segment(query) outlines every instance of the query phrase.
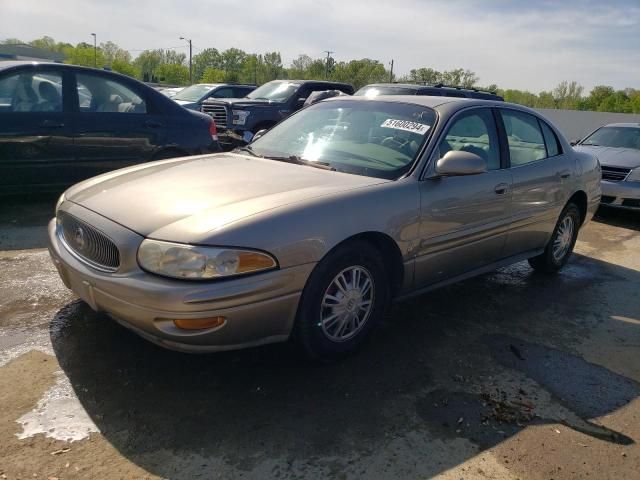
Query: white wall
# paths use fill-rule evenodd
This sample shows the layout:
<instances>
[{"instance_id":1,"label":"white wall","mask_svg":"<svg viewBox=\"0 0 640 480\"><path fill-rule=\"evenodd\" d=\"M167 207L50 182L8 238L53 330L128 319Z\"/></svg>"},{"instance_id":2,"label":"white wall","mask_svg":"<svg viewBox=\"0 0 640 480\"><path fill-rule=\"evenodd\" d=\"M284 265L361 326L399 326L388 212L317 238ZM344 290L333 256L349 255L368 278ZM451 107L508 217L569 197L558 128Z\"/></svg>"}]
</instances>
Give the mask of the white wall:
<instances>
[{"instance_id":1,"label":"white wall","mask_svg":"<svg viewBox=\"0 0 640 480\"><path fill-rule=\"evenodd\" d=\"M627 114L600 112L550 109L534 109L551 121L564 135L568 141L572 141L583 138L588 134L600 126L611 123L640 123L640 115L636 114Z\"/></svg>"}]
</instances>

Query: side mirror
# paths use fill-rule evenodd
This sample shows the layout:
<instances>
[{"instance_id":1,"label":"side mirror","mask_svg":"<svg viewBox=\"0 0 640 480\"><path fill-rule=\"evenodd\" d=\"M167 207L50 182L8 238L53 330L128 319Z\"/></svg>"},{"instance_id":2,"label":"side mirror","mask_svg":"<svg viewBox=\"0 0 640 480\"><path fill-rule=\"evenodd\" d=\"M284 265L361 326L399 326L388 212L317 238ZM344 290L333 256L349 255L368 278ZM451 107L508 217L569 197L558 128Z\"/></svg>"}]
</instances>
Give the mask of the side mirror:
<instances>
[{"instance_id":1,"label":"side mirror","mask_svg":"<svg viewBox=\"0 0 640 480\"><path fill-rule=\"evenodd\" d=\"M308 98L303 97L301 97L297 99L297 104L302 107L307 99Z\"/></svg>"},{"instance_id":2,"label":"side mirror","mask_svg":"<svg viewBox=\"0 0 640 480\"><path fill-rule=\"evenodd\" d=\"M458 176L473 175L483 173L487 171L487 161L475 153L461 150L457 151L453 150L448 152L441 158L437 160L435 167L435 173L440 176Z\"/></svg>"},{"instance_id":3,"label":"side mirror","mask_svg":"<svg viewBox=\"0 0 640 480\"><path fill-rule=\"evenodd\" d=\"M252 142L256 140L265 134L268 130L266 129L261 129L254 134L251 140Z\"/></svg>"}]
</instances>

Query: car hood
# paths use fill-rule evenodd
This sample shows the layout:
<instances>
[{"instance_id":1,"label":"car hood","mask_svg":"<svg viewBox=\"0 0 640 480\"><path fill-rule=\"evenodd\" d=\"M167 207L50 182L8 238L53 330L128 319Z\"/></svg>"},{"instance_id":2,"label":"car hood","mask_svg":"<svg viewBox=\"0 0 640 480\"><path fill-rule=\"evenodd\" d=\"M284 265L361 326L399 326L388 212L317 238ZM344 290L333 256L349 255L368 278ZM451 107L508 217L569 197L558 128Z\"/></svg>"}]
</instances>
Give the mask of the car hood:
<instances>
[{"instance_id":1,"label":"car hood","mask_svg":"<svg viewBox=\"0 0 640 480\"><path fill-rule=\"evenodd\" d=\"M369 177L359 176L231 153L227 153L162 161L112 172L83 182L69 189L65 195L67 199L106 217L146 237L178 242L195 243L206 241L207 234L239 220L280 207L318 197L390 181Z\"/></svg>"},{"instance_id":2,"label":"car hood","mask_svg":"<svg viewBox=\"0 0 640 480\"><path fill-rule=\"evenodd\" d=\"M184 100L176 100L174 99L175 102L182 106L190 106L197 105L197 102L190 101Z\"/></svg>"},{"instance_id":3,"label":"car hood","mask_svg":"<svg viewBox=\"0 0 640 480\"><path fill-rule=\"evenodd\" d=\"M602 165L629 168L633 168L640 167L640 150L624 148L611 147L595 146L582 145L574 147L576 150L590 153L596 155Z\"/></svg>"}]
</instances>

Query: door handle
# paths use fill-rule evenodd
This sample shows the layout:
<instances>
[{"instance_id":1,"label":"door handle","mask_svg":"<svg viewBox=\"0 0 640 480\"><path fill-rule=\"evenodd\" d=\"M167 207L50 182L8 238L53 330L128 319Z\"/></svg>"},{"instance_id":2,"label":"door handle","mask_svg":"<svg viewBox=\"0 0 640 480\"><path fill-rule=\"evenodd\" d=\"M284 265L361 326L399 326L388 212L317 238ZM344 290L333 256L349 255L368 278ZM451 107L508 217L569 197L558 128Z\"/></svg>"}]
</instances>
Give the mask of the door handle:
<instances>
[{"instance_id":1,"label":"door handle","mask_svg":"<svg viewBox=\"0 0 640 480\"><path fill-rule=\"evenodd\" d=\"M503 183L496 185L494 188L495 193L499 195L504 195L508 190L508 184L504 183Z\"/></svg>"},{"instance_id":2,"label":"door handle","mask_svg":"<svg viewBox=\"0 0 640 480\"><path fill-rule=\"evenodd\" d=\"M64 123L51 120L44 120L41 124L42 127L51 128L61 128L65 126Z\"/></svg>"},{"instance_id":3,"label":"door handle","mask_svg":"<svg viewBox=\"0 0 640 480\"><path fill-rule=\"evenodd\" d=\"M569 178L571 174L570 172L565 170L566 171L558 172L558 176L562 179L564 179Z\"/></svg>"},{"instance_id":4,"label":"door handle","mask_svg":"<svg viewBox=\"0 0 640 480\"><path fill-rule=\"evenodd\" d=\"M151 120L147 120L146 122L145 120L145 126L149 127L150 128L158 128L162 127L162 123L158 121Z\"/></svg>"}]
</instances>

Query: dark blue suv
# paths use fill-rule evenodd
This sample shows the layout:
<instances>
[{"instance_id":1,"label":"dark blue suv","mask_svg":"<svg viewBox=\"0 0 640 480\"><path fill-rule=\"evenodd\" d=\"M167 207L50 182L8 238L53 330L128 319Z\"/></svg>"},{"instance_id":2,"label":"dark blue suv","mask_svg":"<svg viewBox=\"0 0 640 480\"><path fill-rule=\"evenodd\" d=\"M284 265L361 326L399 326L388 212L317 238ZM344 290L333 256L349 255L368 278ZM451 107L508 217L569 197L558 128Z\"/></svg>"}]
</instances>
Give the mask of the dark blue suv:
<instances>
[{"instance_id":1,"label":"dark blue suv","mask_svg":"<svg viewBox=\"0 0 640 480\"><path fill-rule=\"evenodd\" d=\"M69 185L104 172L152 160L219 151L214 124L209 116L184 109L172 100L137 80L116 73L89 68L53 63L13 62L0 62L0 194L40 190L58 191Z\"/></svg>"}]
</instances>

